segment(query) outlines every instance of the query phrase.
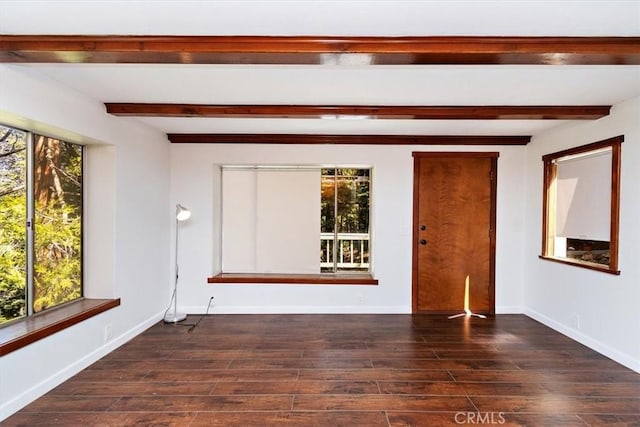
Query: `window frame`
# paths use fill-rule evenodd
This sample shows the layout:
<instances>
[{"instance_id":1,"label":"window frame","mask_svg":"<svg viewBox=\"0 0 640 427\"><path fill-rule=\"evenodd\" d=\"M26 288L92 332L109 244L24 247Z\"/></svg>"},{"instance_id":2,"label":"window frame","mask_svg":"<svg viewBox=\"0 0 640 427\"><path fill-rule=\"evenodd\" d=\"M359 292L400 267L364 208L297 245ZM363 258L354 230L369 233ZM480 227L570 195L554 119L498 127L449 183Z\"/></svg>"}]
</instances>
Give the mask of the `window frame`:
<instances>
[{"instance_id":1,"label":"window frame","mask_svg":"<svg viewBox=\"0 0 640 427\"><path fill-rule=\"evenodd\" d=\"M541 254L538 258L611 274L619 275L619 229L620 195L621 145L624 140L624 136L618 136L548 154L542 156L543 166L542 235ZM557 160L568 156L579 155L611 147L611 176L610 209L610 231L609 244L610 258L609 265L592 263L553 255L553 241L555 237L555 199L556 195L555 186L557 174Z\"/></svg>"},{"instance_id":2,"label":"window frame","mask_svg":"<svg viewBox=\"0 0 640 427\"><path fill-rule=\"evenodd\" d=\"M26 208L25 241L27 255L26 260L26 272L24 284L25 288L25 315L5 321L0 324L0 329L22 322L31 322L30 319L39 318L45 314L85 300L85 222L86 176L86 149L85 145L70 141L47 133L34 131L0 122L1 126L25 133L25 196ZM36 137L40 137L57 140L63 143L80 147L81 162L80 166L81 194L80 219L80 273L80 295L76 298L53 305L37 311L34 308L35 283L34 276L36 257L34 252L36 235L36 212L34 194L36 168L34 163L35 155Z\"/></svg>"},{"instance_id":3,"label":"window frame","mask_svg":"<svg viewBox=\"0 0 640 427\"><path fill-rule=\"evenodd\" d=\"M372 245L373 243L371 227L372 223L372 211L371 207L372 191L372 182L373 168L369 166L353 166L349 167L341 166L321 167L321 181L324 176L322 171L327 170L334 170L333 178L334 188L334 203L333 218L334 228L332 232L333 236L332 257L331 263L333 264L330 271L321 269L320 274L332 274L336 275L341 274L347 275L352 274L367 274L371 273L373 265L372 260ZM338 255L343 249L337 250L340 234L350 234L339 232L337 227L338 219L338 212L339 208L338 203L339 196L338 191L338 184L340 180L346 181L343 175L338 174L338 170L367 170L366 174L368 186L368 203L367 210L368 214L367 223L367 256L368 258L366 270L356 270L340 269L339 264ZM361 261L364 261L364 254L361 254Z\"/></svg>"},{"instance_id":4,"label":"window frame","mask_svg":"<svg viewBox=\"0 0 640 427\"><path fill-rule=\"evenodd\" d=\"M214 277L209 277L209 283L228 283L226 279L238 283L259 283L253 279L276 283L341 283L346 282L358 284L373 284L372 274L373 268L373 235L372 224L373 212L372 207L373 195L372 191L374 167L370 165L338 164L228 164L220 165L221 180L224 180L224 170L317 170L322 180L322 171L326 169L332 170L355 169L368 171L369 194L368 201L368 265L367 270L352 270L322 271L320 265L322 260L318 259L319 271L315 273L303 274L286 272L280 273L238 272L229 272L225 267L225 260L223 251L225 235L224 230L224 216L222 206L220 212L221 218L220 225L221 239L219 260L220 264L220 272ZM224 204L224 194L221 193L221 205ZM317 215L322 215L320 210ZM317 195L321 198L321 192ZM335 276L335 280L330 277ZM221 278L226 280L217 280Z\"/></svg>"}]
</instances>

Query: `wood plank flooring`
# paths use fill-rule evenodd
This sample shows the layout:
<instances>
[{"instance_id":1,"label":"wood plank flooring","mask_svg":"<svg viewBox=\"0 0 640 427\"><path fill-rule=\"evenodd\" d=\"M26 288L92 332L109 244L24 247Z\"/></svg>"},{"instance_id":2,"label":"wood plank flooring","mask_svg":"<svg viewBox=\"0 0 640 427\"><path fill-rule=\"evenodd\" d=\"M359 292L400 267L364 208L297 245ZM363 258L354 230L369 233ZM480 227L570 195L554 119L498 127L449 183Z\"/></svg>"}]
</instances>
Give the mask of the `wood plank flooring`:
<instances>
[{"instance_id":1,"label":"wood plank flooring","mask_svg":"<svg viewBox=\"0 0 640 427\"><path fill-rule=\"evenodd\" d=\"M486 424L540 426L584 426L593 425L640 426L640 375L522 315L501 315L488 319L448 319L444 316L404 315L209 315L190 333L188 327L159 323L4 421L2 426L33 425L96 426L153 425L172 426L433 426ZM200 317L191 315L184 323L193 323Z\"/></svg>"}]
</instances>

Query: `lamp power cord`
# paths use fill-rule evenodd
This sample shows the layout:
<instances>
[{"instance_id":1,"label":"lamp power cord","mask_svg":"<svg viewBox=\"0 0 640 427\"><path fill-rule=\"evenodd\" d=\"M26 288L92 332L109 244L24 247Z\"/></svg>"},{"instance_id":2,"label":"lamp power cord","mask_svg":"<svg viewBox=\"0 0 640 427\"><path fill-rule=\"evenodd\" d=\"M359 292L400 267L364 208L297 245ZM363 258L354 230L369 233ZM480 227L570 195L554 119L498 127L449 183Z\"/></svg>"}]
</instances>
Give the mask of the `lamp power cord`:
<instances>
[{"instance_id":1,"label":"lamp power cord","mask_svg":"<svg viewBox=\"0 0 640 427\"><path fill-rule=\"evenodd\" d=\"M212 303L214 299L213 295L209 300L205 314L201 315L199 319L194 323L172 323L174 327L175 326L182 326L189 327L188 331L186 332L191 333L208 314L211 307L211 303ZM167 313L171 307L171 303L164 314L166 316ZM172 302L175 295L175 289L172 298ZM168 323L170 322L166 322L164 323Z\"/></svg>"}]
</instances>

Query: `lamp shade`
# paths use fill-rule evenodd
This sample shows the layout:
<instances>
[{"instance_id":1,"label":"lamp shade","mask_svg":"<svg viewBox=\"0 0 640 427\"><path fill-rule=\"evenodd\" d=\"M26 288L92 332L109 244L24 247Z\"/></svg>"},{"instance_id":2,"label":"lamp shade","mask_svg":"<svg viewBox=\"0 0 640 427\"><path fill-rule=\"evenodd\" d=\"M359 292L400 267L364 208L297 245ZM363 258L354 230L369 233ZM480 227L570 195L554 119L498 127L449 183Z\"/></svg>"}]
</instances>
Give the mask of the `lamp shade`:
<instances>
[{"instance_id":1,"label":"lamp shade","mask_svg":"<svg viewBox=\"0 0 640 427\"><path fill-rule=\"evenodd\" d=\"M177 203L176 208L176 219L179 221L184 221L190 218L191 214L191 213L188 209L183 206Z\"/></svg>"}]
</instances>

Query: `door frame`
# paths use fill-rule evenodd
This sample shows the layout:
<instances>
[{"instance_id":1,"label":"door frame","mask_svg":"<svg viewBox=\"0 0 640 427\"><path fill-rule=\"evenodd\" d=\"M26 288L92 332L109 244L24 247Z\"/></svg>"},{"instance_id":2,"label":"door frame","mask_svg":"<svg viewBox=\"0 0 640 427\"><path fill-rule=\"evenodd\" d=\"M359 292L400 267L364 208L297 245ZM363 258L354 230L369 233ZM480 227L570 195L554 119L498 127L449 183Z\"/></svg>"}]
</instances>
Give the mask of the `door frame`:
<instances>
[{"instance_id":1,"label":"door frame","mask_svg":"<svg viewBox=\"0 0 640 427\"><path fill-rule=\"evenodd\" d=\"M418 313L418 233L419 223L418 212L420 165L419 160L423 158L490 158L491 162L490 217L490 227L489 232L490 244L489 291L490 315L495 315L495 264L496 242L496 223L497 201L497 160L499 156L499 152L411 152L414 159L413 170L414 168L413 187L413 219L412 223L413 227L412 238L412 313Z\"/></svg>"}]
</instances>

